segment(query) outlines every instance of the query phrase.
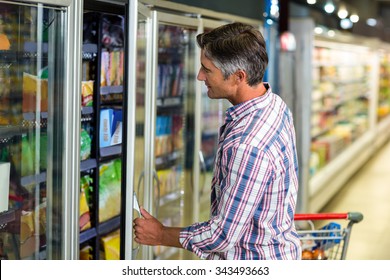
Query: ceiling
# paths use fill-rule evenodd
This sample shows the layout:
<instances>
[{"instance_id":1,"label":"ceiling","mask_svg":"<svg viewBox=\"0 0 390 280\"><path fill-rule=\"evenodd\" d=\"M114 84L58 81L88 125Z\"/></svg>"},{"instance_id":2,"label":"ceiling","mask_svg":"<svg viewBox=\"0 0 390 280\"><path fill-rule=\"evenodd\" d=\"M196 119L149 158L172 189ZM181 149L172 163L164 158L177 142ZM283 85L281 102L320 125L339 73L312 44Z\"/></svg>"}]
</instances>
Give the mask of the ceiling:
<instances>
[{"instance_id":1,"label":"ceiling","mask_svg":"<svg viewBox=\"0 0 390 280\"><path fill-rule=\"evenodd\" d=\"M351 12L356 12L359 16L359 21L353 25L354 26L346 31L348 31L355 34L372 37L377 37L384 41L390 42L390 0L332 0L336 6L340 6L342 4L346 5L347 9ZM317 0L317 3L313 5L309 5L306 0L294 0L290 1L297 4L301 7L303 6L310 11L310 16L315 19L316 23L324 25L330 28L336 28L340 29L340 20L337 15L337 13L327 14L323 11L323 7L327 0ZM377 26L371 26L367 25L366 20L369 18L373 18L377 20Z\"/></svg>"},{"instance_id":2,"label":"ceiling","mask_svg":"<svg viewBox=\"0 0 390 280\"><path fill-rule=\"evenodd\" d=\"M351 28L345 31L365 36L377 37L384 41L390 42L390 0L315 0L318 2L314 5L307 4L307 0L279 0L280 3L289 4L289 17L304 16L311 16L318 24L322 24L333 29L340 29L340 20L336 13L329 15L324 12L323 7L326 1L332 1L337 5L346 4L348 9L353 10L358 13L360 20ZM266 0L227 0L221 1L199 0L169 0L169 1L187 5L194 6L217 11L227 13L258 19L263 14L265 7ZM377 18L378 22L376 27L366 25L366 18Z\"/></svg>"}]
</instances>

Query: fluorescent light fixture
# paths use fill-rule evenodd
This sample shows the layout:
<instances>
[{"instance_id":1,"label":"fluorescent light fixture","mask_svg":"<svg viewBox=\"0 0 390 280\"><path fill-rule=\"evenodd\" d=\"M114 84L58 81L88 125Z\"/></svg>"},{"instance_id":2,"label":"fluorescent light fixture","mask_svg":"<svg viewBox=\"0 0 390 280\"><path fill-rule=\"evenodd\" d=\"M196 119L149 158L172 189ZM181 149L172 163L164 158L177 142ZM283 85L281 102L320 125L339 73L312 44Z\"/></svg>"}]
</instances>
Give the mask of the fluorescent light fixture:
<instances>
[{"instance_id":1,"label":"fluorescent light fixture","mask_svg":"<svg viewBox=\"0 0 390 280\"><path fill-rule=\"evenodd\" d=\"M307 3L311 5L316 4L317 1L315 0L307 0Z\"/></svg>"}]
</instances>

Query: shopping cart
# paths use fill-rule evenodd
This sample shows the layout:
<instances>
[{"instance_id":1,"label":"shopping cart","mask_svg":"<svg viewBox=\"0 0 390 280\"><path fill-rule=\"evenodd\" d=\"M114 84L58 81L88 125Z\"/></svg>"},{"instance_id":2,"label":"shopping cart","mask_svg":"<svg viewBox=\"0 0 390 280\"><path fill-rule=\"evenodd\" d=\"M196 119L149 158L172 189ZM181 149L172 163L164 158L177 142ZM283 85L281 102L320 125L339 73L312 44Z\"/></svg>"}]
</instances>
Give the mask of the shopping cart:
<instances>
[{"instance_id":1,"label":"shopping cart","mask_svg":"<svg viewBox=\"0 0 390 280\"><path fill-rule=\"evenodd\" d=\"M350 239L352 227L355 223L358 223L363 220L363 215L358 212L349 212L347 213L327 213L295 214L294 219L298 233L299 234L302 246L302 260L345 260Z\"/></svg>"}]
</instances>

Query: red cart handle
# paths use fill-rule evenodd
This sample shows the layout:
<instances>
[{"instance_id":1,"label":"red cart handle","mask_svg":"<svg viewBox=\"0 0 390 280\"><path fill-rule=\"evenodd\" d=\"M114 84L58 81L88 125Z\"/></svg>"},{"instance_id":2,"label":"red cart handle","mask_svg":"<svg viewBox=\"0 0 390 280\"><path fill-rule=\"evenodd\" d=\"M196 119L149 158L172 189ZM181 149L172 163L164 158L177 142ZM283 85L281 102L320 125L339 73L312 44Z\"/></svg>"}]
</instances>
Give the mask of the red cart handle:
<instances>
[{"instance_id":1,"label":"red cart handle","mask_svg":"<svg viewBox=\"0 0 390 280\"><path fill-rule=\"evenodd\" d=\"M331 220L344 219L349 220L355 223L357 223L363 220L363 215L359 212L349 212L347 213L303 213L295 214L294 216L294 220L298 221L299 220Z\"/></svg>"}]
</instances>

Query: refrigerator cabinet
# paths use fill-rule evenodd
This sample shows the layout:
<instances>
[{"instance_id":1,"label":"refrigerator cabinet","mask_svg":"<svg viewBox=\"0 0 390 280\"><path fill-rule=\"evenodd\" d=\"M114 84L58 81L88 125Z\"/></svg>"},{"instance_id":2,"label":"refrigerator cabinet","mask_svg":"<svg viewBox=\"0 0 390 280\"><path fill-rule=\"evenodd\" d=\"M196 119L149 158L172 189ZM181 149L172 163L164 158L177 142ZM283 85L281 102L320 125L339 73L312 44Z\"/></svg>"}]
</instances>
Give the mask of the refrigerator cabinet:
<instances>
[{"instance_id":1,"label":"refrigerator cabinet","mask_svg":"<svg viewBox=\"0 0 390 280\"><path fill-rule=\"evenodd\" d=\"M2 259L74 259L78 248L73 220L79 213L72 203L79 198L73 186L78 185L79 179L75 172L78 167L79 134L78 130L79 124L80 112L74 109L80 106L79 94L80 70L74 66L81 54L80 48L81 36L78 28L82 14L81 1L47 1L0 1L0 34L1 38L0 57L0 177L2 182L0 224L0 254Z\"/></svg>"}]
</instances>

